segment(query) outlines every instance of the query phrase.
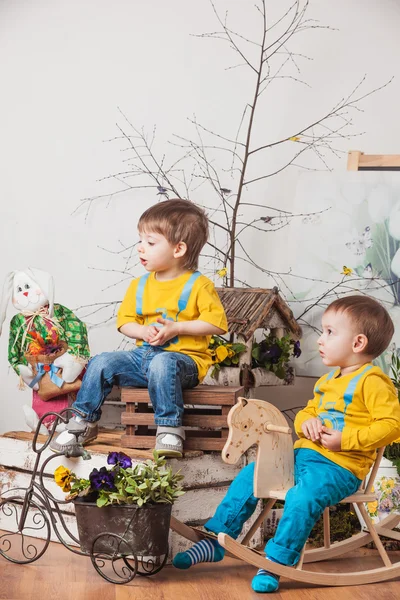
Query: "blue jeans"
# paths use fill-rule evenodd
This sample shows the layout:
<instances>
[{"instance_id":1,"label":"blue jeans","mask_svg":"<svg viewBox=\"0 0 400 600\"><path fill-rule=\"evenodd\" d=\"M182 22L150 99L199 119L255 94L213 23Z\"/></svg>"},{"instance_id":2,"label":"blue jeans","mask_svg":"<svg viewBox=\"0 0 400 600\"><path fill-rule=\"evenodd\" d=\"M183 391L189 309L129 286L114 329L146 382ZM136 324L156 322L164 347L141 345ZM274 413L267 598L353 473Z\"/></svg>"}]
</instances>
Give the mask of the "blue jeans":
<instances>
[{"instance_id":1,"label":"blue jeans","mask_svg":"<svg viewBox=\"0 0 400 600\"><path fill-rule=\"evenodd\" d=\"M79 409L84 414L87 421L93 422L99 420L101 415L101 406L114 385L125 387L135 387L148 388L155 415L155 424L179 428L182 424L183 409L183 395L182 390L195 387L198 383L198 370L195 361L190 357L182 353L165 351L159 348L146 346L130 351L107 352L99 354L90 360L73 408Z\"/></svg>"},{"instance_id":2,"label":"blue jeans","mask_svg":"<svg viewBox=\"0 0 400 600\"><path fill-rule=\"evenodd\" d=\"M295 484L286 494L284 511L273 539L269 540L265 548L268 557L281 564L293 566L299 561L301 551L314 525L321 516L325 508L337 504L344 498L356 492L362 482L348 470L334 463L316 451L307 449L296 449L295 454ZM231 484L225 497L218 507L213 517L205 524L205 528L217 534L222 531L235 539L240 533L245 522L255 510L258 500L253 494L253 484L255 463L251 463L242 469Z\"/></svg>"}]
</instances>

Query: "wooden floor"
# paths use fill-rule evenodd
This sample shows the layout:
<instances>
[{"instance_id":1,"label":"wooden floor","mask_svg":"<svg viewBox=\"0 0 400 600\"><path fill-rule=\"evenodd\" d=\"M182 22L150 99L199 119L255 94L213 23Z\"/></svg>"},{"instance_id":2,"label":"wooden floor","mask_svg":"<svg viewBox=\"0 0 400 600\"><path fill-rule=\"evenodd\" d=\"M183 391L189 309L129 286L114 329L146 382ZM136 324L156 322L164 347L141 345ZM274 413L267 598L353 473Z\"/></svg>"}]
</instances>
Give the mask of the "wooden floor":
<instances>
[{"instance_id":1,"label":"wooden floor","mask_svg":"<svg viewBox=\"0 0 400 600\"><path fill-rule=\"evenodd\" d=\"M225 559L222 563L198 565L187 571L180 571L170 566L165 567L162 571L151 578L136 577L130 584L120 586L111 584L102 579L94 570L89 558L74 555L59 544L52 543L44 556L30 565L15 565L0 557L0 598L8 600L185 600L233 600L254 599L263 597L251 591L250 582L255 572L255 568L233 559ZM400 580L369 585L340 588L324 588L282 580L280 591L267 597L274 599L297 600L369 600L400 600ZM329 562L329 570L338 572L380 566L376 551L362 550L346 559ZM314 565L315 570L323 570L322 562ZM399 560L400 551L393 554L393 560Z\"/></svg>"}]
</instances>

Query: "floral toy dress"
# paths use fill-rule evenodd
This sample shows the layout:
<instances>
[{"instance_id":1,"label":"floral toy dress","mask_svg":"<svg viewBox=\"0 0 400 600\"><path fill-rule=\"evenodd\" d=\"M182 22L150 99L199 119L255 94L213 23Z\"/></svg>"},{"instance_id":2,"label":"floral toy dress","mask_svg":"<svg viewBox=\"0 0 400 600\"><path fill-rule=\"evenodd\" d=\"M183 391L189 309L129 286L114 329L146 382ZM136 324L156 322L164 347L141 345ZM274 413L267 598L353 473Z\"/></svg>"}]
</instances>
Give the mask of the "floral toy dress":
<instances>
[{"instance_id":1,"label":"floral toy dress","mask_svg":"<svg viewBox=\"0 0 400 600\"><path fill-rule=\"evenodd\" d=\"M68 353L86 362L90 355L88 343L86 325L76 317L72 311L59 304L55 304L53 317L49 316L47 307L42 308L39 312L32 315L17 314L12 319L10 325L8 360L15 372L19 375L18 364L28 365L27 355L32 356L39 354L50 354L58 349L61 343L67 344ZM70 405L70 394L63 391L63 386L61 385L60 394L50 400L44 401L36 390L33 389L32 408L40 419L47 412L54 411L58 412ZM48 429L54 421L54 417L47 417L43 422ZM53 378L57 381L57 375Z\"/></svg>"}]
</instances>

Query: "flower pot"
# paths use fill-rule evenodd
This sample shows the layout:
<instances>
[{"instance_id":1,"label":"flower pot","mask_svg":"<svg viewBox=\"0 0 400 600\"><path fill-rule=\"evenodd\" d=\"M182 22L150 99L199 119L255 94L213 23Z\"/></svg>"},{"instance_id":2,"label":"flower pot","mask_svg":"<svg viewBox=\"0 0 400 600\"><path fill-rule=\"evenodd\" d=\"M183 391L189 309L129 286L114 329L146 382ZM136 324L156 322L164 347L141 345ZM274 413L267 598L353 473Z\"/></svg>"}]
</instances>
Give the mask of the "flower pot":
<instances>
[{"instance_id":1,"label":"flower pot","mask_svg":"<svg viewBox=\"0 0 400 600\"><path fill-rule=\"evenodd\" d=\"M274 386L289 385L294 383L294 376L291 376L286 379L281 379L277 377L274 373L261 367L257 367L250 370L249 375L251 387L268 386Z\"/></svg>"},{"instance_id":2,"label":"flower pot","mask_svg":"<svg viewBox=\"0 0 400 600\"><path fill-rule=\"evenodd\" d=\"M204 385L231 386L241 386L241 369L237 367L223 367L219 370L216 371L215 378L211 374L215 367L211 367L208 371L202 383Z\"/></svg>"},{"instance_id":3,"label":"flower pot","mask_svg":"<svg viewBox=\"0 0 400 600\"><path fill-rule=\"evenodd\" d=\"M144 556L157 556L166 555L168 550L168 538L172 506L171 504L155 504L142 506L121 504L108 506L99 508L95 502L88 501L83 498L76 498L74 501L76 518L80 543L82 551L89 553L93 551L98 552L112 553L116 550L121 554ZM123 537L124 541L116 546L116 537L107 538L106 533L111 533ZM93 542L99 534L103 534L96 542L93 548Z\"/></svg>"},{"instance_id":4,"label":"flower pot","mask_svg":"<svg viewBox=\"0 0 400 600\"><path fill-rule=\"evenodd\" d=\"M400 480L398 476L396 466L389 460L383 456L374 481L373 488L377 496L377 502L366 502L366 510L375 525L385 518L392 512L398 512L400 509L400 504L397 491L400 484ZM361 514L356 507L357 514L363 529L367 529L365 522Z\"/></svg>"}]
</instances>

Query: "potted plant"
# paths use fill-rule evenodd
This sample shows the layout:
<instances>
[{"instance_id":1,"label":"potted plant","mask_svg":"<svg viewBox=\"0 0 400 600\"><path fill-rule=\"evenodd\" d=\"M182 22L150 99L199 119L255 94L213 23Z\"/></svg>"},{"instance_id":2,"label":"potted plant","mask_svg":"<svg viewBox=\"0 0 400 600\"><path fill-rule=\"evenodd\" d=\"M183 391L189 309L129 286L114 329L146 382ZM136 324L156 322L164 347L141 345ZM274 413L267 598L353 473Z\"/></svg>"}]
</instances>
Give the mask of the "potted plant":
<instances>
[{"instance_id":1,"label":"potted plant","mask_svg":"<svg viewBox=\"0 0 400 600\"><path fill-rule=\"evenodd\" d=\"M167 554L169 529L172 505L177 498L184 494L180 484L183 477L179 472L173 473L171 468L166 466L166 460L153 453L153 459L133 466L130 457L120 452L109 452L106 466L92 470L88 479L79 478L71 471L63 466L58 467L54 474L55 481L68 495L66 499L74 502L80 544L83 552L115 552L115 540L119 539L118 552L122 554L134 554L138 556L161 556Z\"/></svg>"},{"instance_id":2,"label":"potted plant","mask_svg":"<svg viewBox=\"0 0 400 600\"><path fill-rule=\"evenodd\" d=\"M397 440L385 448L384 457L388 460L396 467L398 475L400 476L400 440ZM399 395L400 389L400 359L397 352L393 352L391 356L390 368L391 370L391 378L393 383Z\"/></svg>"},{"instance_id":3,"label":"potted plant","mask_svg":"<svg viewBox=\"0 0 400 600\"><path fill-rule=\"evenodd\" d=\"M217 335L213 335L210 341L209 348L211 352L213 363L209 376L217 380L220 369L224 367L238 367L241 354L246 350L246 345L242 343L236 343L230 342L222 337Z\"/></svg>"},{"instance_id":4,"label":"potted plant","mask_svg":"<svg viewBox=\"0 0 400 600\"><path fill-rule=\"evenodd\" d=\"M203 383L210 385L218 383L226 385L244 385L240 371L242 363L252 363L247 375L251 387L257 387L261 385L276 385L280 383L289 384L293 383L294 377L294 371L290 364L291 359L301 356L300 342L295 340L288 334L279 336L274 332L266 333L260 342L253 341L250 348L243 343L233 343L220 336L212 336L209 347L213 360L213 364Z\"/></svg>"},{"instance_id":5,"label":"potted plant","mask_svg":"<svg viewBox=\"0 0 400 600\"><path fill-rule=\"evenodd\" d=\"M377 494L377 500L366 504L367 511L374 522L379 522L391 512L400 512L400 440L397 440L386 447L374 482L374 490ZM399 394L400 388L400 360L397 353L393 352L390 359L391 378L393 383Z\"/></svg>"},{"instance_id":6,"label":"potted plant","mask_svg":"<svg viewBox=\"0 0 400 600\"><path fill-rule=\"evenodd\" d=\"M291 358L297 358L301 355L300 342L293 340L289 333L280 337L269 332L260 342L254 342L252 348L252 367L251 372L255 381L255 385L261 385L264 371L272 372L278 379L284 380L288 384L292 383L294 376L294 371L290 364Z\"/></svg>"}]
</instances>

